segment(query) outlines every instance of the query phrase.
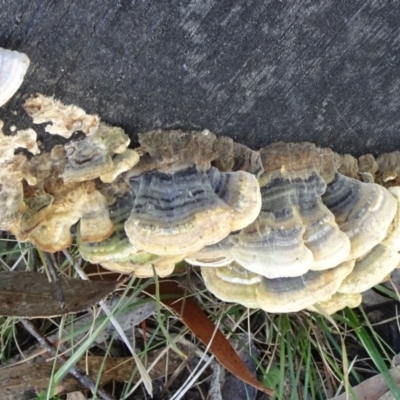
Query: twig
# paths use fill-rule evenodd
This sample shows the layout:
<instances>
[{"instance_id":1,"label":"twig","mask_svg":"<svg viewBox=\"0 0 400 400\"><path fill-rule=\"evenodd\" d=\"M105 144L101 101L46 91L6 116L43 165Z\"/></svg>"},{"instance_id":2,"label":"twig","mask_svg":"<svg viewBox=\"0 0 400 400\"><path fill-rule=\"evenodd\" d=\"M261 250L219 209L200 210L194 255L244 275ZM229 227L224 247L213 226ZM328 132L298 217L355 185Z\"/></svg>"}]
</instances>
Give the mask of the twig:
<instances>
[{"instance_id":1,"label":"twig","mask_svg":"<svg viewBox=\"0 0 400 400\"><path fill-rule=\"evenodd\" d=\"M208 393L208 396L209 400L223 400L221 390L223 382L225 378L225 372L224 370L219 363L214 361L212 365L213 372Z\"/></svg>"},{"instance_id":2,"label":"twig","mask_svg":"<svg viewBox=\"0 0 400 400\"><path fill-rule=\"evenodd\" d=\"M62 311L65 307L65 301L64 294L61 287L56 270L56 261L53 254L50 254L44 251L44 255L48 269L50 273L53 283L55 287L56 295L58 301L61 309Z\"/></svg>"},{"instance_id":3,"label":"twig","mask_svg":"<svg viewBox=\"0 0 400 400\"><path fill-rule=\"evenodd\" d=\"M66 359L64 356L58 355L54 347L41 333L30 321L22 318L19 320L26 330L33 336L34 336L41 346L47 350L53 357L57 357L61 363L65 363ZM77 379L81 384L95 393L97 389L97 394L101 399L106 400L115 400L115 397L111 395L103 389L98 387L96 388L96 383L92 379L82 372L76 367L72 367L68 372Z\"/></svg>"}]
</instances>

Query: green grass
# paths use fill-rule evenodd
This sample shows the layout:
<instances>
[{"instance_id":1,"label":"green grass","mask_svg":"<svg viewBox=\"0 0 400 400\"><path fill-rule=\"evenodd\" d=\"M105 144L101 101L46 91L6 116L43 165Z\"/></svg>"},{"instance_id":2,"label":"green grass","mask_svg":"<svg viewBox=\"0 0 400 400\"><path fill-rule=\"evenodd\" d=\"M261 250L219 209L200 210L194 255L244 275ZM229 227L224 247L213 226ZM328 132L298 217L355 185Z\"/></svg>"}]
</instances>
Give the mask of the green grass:
<instances>
[{"instance_id":1,"label":"green grass","mask_svg":"<svg viewBox=\"0 0 400 400\"><path fill-rule=\"evenodd\" d=\"M256 310L248 310L239 305L223 303L201 288L193 294L201 307L229 338L242 340L242 345L248 348L255 346L258 353L252 355L258 367L258 379L276 391L274 399L290 400L301 399L325 399L335 396L349 384L353 386L360 382L368 375L381 374L394 395L400 397L400 391L390 373L393 352L378 334L363 309L342 311L332 316L332 320L311 312L275 315ZM54 368L49 389L38 394L38 399L62 399L63 395L53 397L52 388L61 382L73 365L90 354L101 354L107 357L121 356L121 342L118 332L100 346L95 339L110 323L111 315L119 318L130 315L139 306L147 302L156 301L156 311L146 322L145 331L140 325L133 329L133 347L140 362L144 363L151 354L167 347L172 352L185 353L185 349L179 344L183 341L193 343L200 354L205 349L175 315L170 313L160 302L159 282L157 278L147 280L131 279L119 293L119 302L108 317L100 314L97 305L92 310L92 320L82 325L77 322L85 315L73 315L44 321L38 324L46 335L58 331L60 343L58 354L66 351L67 360L60 368ZM26 334L15 318L0 318L0 360L2 364L18 361L18 348L28 349L37 343ZM0 241L1 269L27 269L41 271L40 254L30 245L18 243L9 238ZM204 362L192 371L187 365L184 379L177 377L170 387L170 394L177 392L176 384L181 382L182 398L191 390L198 390L202 396L206 396L212 370L206 368ZM126 383L117 385L115 396L121 399L132 398L132 393L145 399L146 392L143 386L135 383L142 367L134 368ZM156 284L156 300L145 298L133 303L129 299L138 296L151 282ZM58 266L60 274L76 276L66 257L60 257ZM396 293L381 285L377 288L387 296L398 299ZM196 389L191 388L190 378L196 377L199 373ZM366 355L363 360L357 356L358 349L364 349ZM102 367L95 381L99 385ZM247 335L248 341L243 344L243 334ZM129 356L129 351L125 350L122 355ZM78 256L72 248L72 257ZM203 361L211 360L207 354ZM107 390L113 391L112 386L107 386Z\"/></svg>"}]
</instances>

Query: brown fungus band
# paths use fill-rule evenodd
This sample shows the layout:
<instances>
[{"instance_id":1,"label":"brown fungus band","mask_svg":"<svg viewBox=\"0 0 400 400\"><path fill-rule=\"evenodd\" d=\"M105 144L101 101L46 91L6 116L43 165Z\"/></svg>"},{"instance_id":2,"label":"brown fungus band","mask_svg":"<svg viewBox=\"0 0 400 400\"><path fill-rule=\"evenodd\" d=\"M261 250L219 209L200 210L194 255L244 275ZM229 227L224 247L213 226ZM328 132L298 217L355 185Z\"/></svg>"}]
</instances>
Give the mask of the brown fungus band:
<instances>
[{"instance_id":1,"label":"brown fungus band","mask_svg":"<svg viewBox=\"0 0 400 400\"><path fill-rule=\"evenodd\" d=\"M46 132L69 138L76 130L87 134L83 139L55 146L51 152L39 154L35 133L32 128L7 137L0 131L0 229L9 231L22 241L29 241L45 251L56 252L73 244L75 232L79 251L83 258L111 270L143 277L171 275L176 263L182 260L200 266L206 287L219 298L269 312L293 312L305 309L332 313L347 306L355 308L361 301L361 293L384 280L400 263L400 188L397 184L400 167L399 151L382 155L376 159L369 154L356 159L350 155L340 155L310 143L275 143L255 151L226 137L220 137L209 131L156 130L139 135L140 148L130 149L130 139L121 128L111 127L74 105L67 106L52 98L37 94L26 100L25 109L35 123L47 123ZM0 49L0 106L18 90L29 63L28 58L21 53ZM30 157L14 152L21 147L32 153Z\"/></svg>"}]
</instances>

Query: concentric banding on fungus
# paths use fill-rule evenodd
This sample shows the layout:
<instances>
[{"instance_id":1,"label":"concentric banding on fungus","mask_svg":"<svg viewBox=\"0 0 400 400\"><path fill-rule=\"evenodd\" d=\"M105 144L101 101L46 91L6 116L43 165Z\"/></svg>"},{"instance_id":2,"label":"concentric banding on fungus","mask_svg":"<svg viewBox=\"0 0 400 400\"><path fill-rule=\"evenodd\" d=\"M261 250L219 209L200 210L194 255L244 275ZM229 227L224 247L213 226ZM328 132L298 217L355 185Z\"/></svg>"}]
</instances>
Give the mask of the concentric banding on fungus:
<instances>
[{"instance_id":1,"label":"concentric banding on fungus","mask_svg":"<svg viewBox=\"0 0 400 400\"><path fill-rule=\"evenodd\" d=\"M91 135L82 140L69 143L65 146L67 162L63 174L61 175L65 182L79 182L91 180L99 177L108 182L112 182L113 178L131 168L139 161L139 155L133 150L127 151L127 147L130 143L130 139L121 128L109 126L101 123L97 130ZM113 158L114 153L118 155Z\"/></svg>"},{"instance_id":2,"label":"concentric banding on fungus","mask_svg":"<svg viewBox=\"0 0 400 400\"><path fill-rule=\"evenodd\" d=\"M301 173L297 176L288 171L282 172L277 171L263 174L260 179L262 202L261 212L255 222L243 229L238 236L237 244L232 250L233 257L239 264L251 271L271 279L282 277L295 277L303 274L310 270L320 270L332 268L346 260L350 250L350 242L346 235L340 231L331 212L322 203L321 196L327 187L324 181L316 172L311 171L308 175Z\"/></svg>"},{"instance_id":3,"label":"concentric banding on fungus","mask_svg":"<svg viewBox=\"0 0 400 400\"><path fill-rule=\"evenodd\" d=\"M47 251L61 250L72 242L71 226L79 220L78 244L83 257L112 270L144 277L170 275L176 263L183 259L201 266L206 284L219 298L272 312L287 312L323 308L330 313L346 305L355 306L360 300L360 293L384 279L400 262L400 231L399 188L388 190L371 183L374 178L387 186L398 183L400 152L394 152L375 159L370 155L356 159L348 154L341 156L310 143L274 143L257 153L227 137L218 137L207 129L200 132L153 131L140 135L138 152L127 148L129 139L122 129L100 124L98 116L89 116L76 106L65 106L53 99L38 95L27 101L26 108L36 121L51 121L54 125L46 127L47 131L68 137L76 130L83 130L88 136L85 140L59 147L52 155L34 159L30 164L25 157L13 155L16 146L21 144L33 153L38 152L35 132L27 130L10 137L3 136L0 151L3 170L13 172L14 184L9 176L1 179L0 199L6 216L0 225ZM131 190L116 190L113 196L103 197L108 187L96 179L111 183L122 174ZM21 179L26 179L24 196L21 187Z\"/></svg>"},{"instance_id":4,"label":"concentric banding on fungus","mask_svg":"<svg viewBox=\"0 0 400 400\"><path fill-rule=\"evenodd\" d=\"M351 244L351 251L348 259L355 259L361 257L369 251L386 237L388 229L395 216L397 209L397 203L395 199L388 190L381 186L373 183L364 183L337 173L334 179L328 186L322 197L322 201L335 216L335 220L342 232L346 233L350 240Z\"/></svg>"},{"instance_id":5,"label":"concentric banding on fungus","mask_svg":"<svg viewBox=\"0 0 400 400\"><path fill-rule=\"evenodd\" d=\"M79 229L77 233L77 242L80 253L84 259L92 263L109 263L110 266L114 263L131 263L141 264L151 262L159 257L140 250L131 244L124 230L124 224L130 214L133 203L133 196L129 191L115 196L114 204L109 206L109 214L115 228L113 233L106 239L100 242L82 241ZM126 271L128 269L121 267L118 272ZM111 269L116 271L116 268Z\"/></svg>"},{"instance_id":6,"label":"concentric banding on fungus","mask_svg":"<svg viewBox=\"0 0 400 400\"><path fill-rule=\"evenodd\" d=\"M125 230L132 244L141 249L157 255L173 255L194 253L206 245L215 243L227 236L231 230L231 223L234 218L234 210L215 194L206 174L198 170L195 165L169 174L155 170L130 179L131 190L135 193L134 205L130 216L125 224Z\"/></svg>"},{"instance_id":7,"label":"concentric banding on fungus","mask_svg":"<svg viewBox=\"0 0 400 400\"><path fill-rule=\"evenodd\" d=\"M219 298L225 301L236 302L251 308L260 308L268 312L296 312L313 305L317 302L327 300L336 292L342 281L351 271L354 265L354 261L348 261L328 270L320 271L310 271L298 277L269 279L250 272L237 264L233 263L226 267L216 268L202 267L202 275L208 289Z\"/></svg>"},{"instance_id":8,"label":"concentric banding on fungus","mask_svg":"<svg viewBox=\"0 0 400 400\"><path fill-rule=\"evenodd\" d=\"M249 173L242 171L222 173L215 168L212 168L206 172L214 192L227 204L234 210L235 215L231 225L231 231L237 231L247 226L255 220L259 214L262 202L261 198L259 185L255 176Z\"/></svg>"}]
</instances>

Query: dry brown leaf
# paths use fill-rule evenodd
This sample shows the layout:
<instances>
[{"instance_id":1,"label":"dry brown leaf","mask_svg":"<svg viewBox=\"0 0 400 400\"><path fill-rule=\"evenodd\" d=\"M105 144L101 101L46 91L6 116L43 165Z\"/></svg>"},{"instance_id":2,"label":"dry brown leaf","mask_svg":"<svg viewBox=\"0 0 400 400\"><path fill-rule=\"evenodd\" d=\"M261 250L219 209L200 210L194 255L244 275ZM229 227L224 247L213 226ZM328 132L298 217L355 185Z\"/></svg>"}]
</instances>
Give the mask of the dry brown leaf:
<instances>
[{"instance_id":1,"label":"dry brown leaf","mask_svg":"<svg viewBox=\"0 0 400 400\"><path fill-rule=\"evenodd\" d=\"M116 282L102 282L84 281L60 276L59 281L65 302L64 308L61 308L56 290L56 286L54 282L49 282L46 275L34 272L7 272L0 272L0 315L4 316L23 317L32 318L56 316L71 313L76 313L85 310L95 304L114 291L119 284Z\"/></svg>"},{"instance_id":2,"label":"dry brown leaf","mask_svg":"<svg viewBox=\"0 0 400 400\"><path fill-rule=\"evenodd\" d=\"M255 400L257 395L257 390L247 385L235 376L231 374L226 374L223 384L221 386L222 399L239 400ZM230 341L235 347L240 357L251 372L255 374L257 369L257 363L254 358L254 355L259 355L259 351L254 344L253 337L245 334L240 334ZM245 343L249 346L250 350L243 344Z\"/></svg>"},{"instance_id":3,"label":"dry brown leaf","mask_svg":"<svg viewBox=\"0 0 400 400\"><path fill-rule=\"evenodd\" d=\"M177 313L186 326L192 331L194 335L206 345L221 364L229 371L238 378L259 390L269 395L273 395L273 391L260 383L249 370L246 365L238 355L233 347L220 330L216 330L214 323L208 319L206 315L193 298L185 296L185 292L179 287L177 283L172 281L164 281L160 283L160 297L163 304ZM153 284L146 289L147 293L154 295L156 290ZM162 298L166 296L170 298Z\"/></svg>"},{"instance_id":4,"label":"dry brown leaf","mask_svg":"<svg viewBox=\"0 0 400 400\"><path fill-rule=\"evenodd\" d=\"M43 390L47 390L52 372L53 366L53 362L38 362L7 367L0 370L0 398L6 400L15 400L25 398L24 396L29 393L37 393ZM107 358L104 362L104 358L100 356L90 356L79 361L78 366L82 371L86 371L93 380L96 380L100 370L102 371L99 385L101 386L113 380L124 382L130 380L132 373L136 366L134 361L131 357L123 358ZM168 358L164 355L149 372L152 379L156 379L161 378L177 369L182 360L176 353L169 351ZM85 389L80 383L71 376L69 374L58 387L54 389L56 393L68 393ZM162 350L158 350L148 354L147 360L149 365L157 358ZM133 379L134 384L141 378L137 373ZM102 369L103 360L104 364Z\"/></svg>"}]
</instances>

